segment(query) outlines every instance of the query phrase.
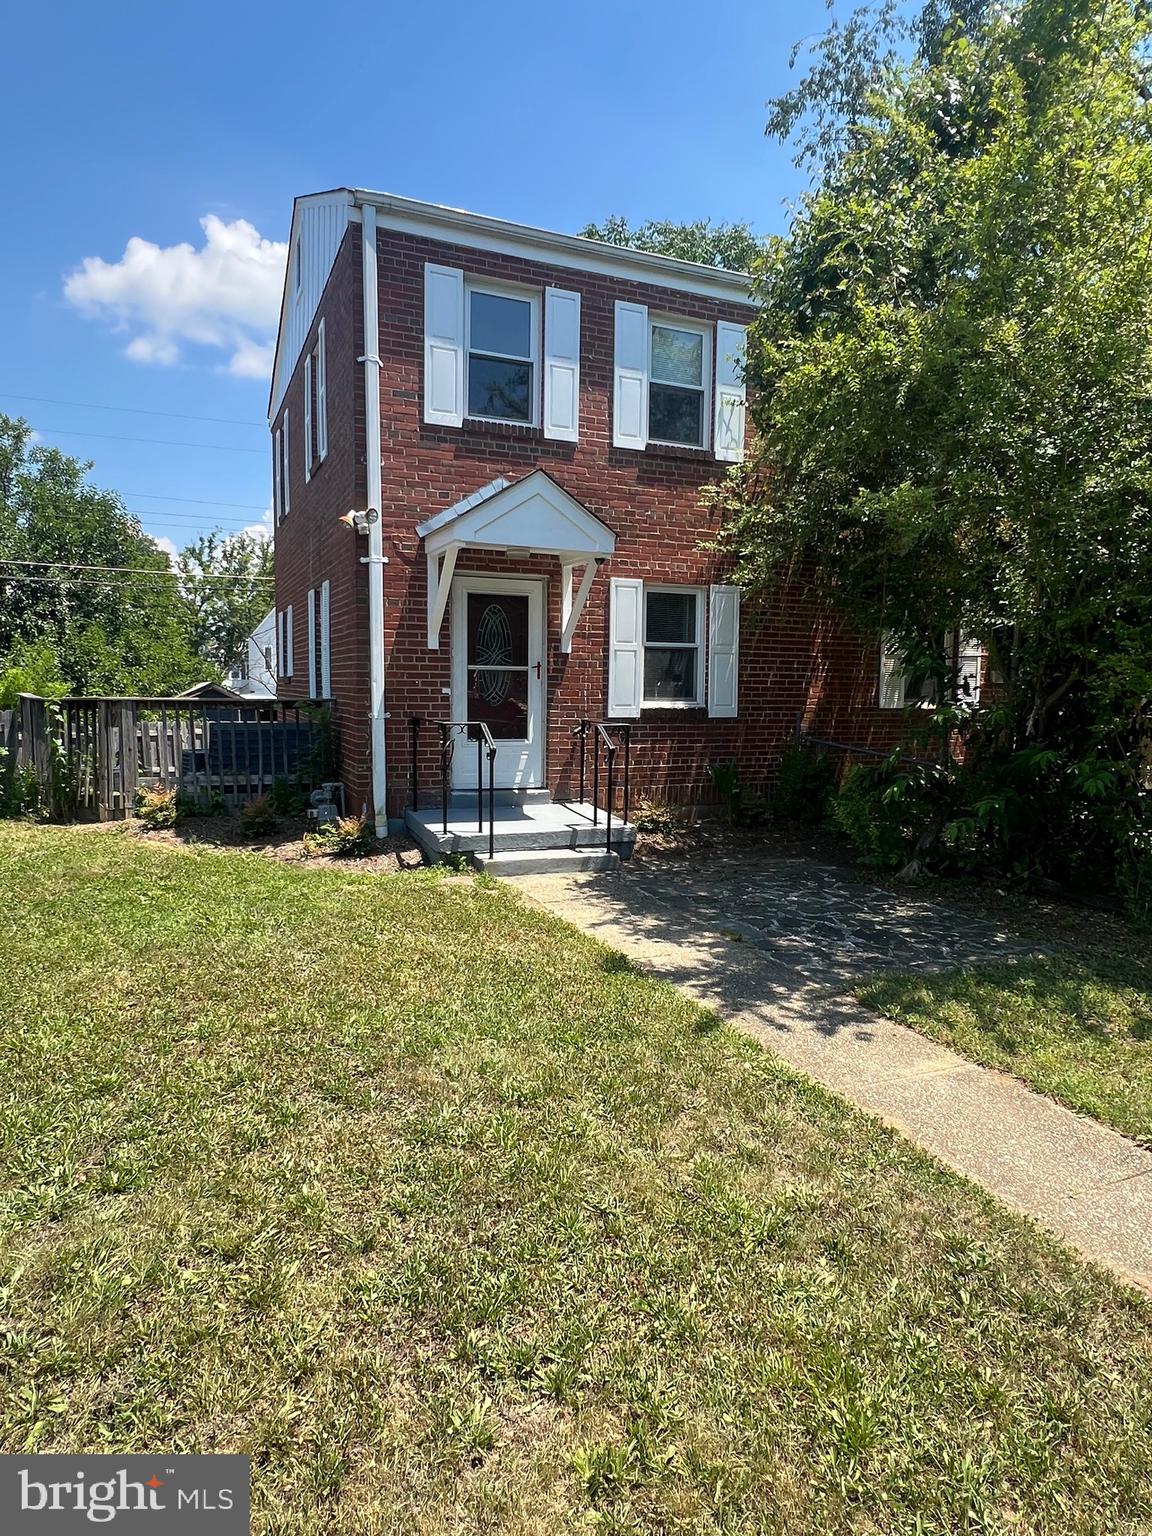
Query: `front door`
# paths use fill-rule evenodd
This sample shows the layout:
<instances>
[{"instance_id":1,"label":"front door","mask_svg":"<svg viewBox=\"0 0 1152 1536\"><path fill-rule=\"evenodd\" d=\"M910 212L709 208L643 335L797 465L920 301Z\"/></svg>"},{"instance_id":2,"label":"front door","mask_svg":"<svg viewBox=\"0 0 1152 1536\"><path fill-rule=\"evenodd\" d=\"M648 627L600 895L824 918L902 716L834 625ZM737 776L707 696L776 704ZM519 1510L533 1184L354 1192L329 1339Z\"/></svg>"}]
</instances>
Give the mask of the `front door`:
<instances>
[{"instance_id":1,"label":"front door","mask_svg":"<svg viewBox=\"0 0 1152 1536\"><path fill-rule=\"evenodd\" d=\"M498 788L529 788L543 785L544 713L545 686L542 583L536 580L462 575L453 582L452 641L452 719L485 723L497 744L495 781ZM451 778L456 789L475 788L477 767L475 746L457 736ZM487 783L486 758L482 769Z\"/></svg>"}]
</instances>

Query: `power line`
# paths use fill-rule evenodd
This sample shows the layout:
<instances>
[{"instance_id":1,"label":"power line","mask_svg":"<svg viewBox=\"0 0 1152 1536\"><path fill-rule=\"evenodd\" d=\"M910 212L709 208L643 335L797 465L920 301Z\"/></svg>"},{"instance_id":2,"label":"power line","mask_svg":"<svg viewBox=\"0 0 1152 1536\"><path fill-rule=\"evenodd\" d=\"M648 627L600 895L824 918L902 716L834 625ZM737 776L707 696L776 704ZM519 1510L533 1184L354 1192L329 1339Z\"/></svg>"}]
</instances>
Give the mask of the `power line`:
<instances>
[{"instance_id":1,"label":"power line","mask_svg":"<svg viewBox=\"0 0 1152 1536\"><path fill-rule=\"evenodd\" d=\"M203 450L241 452L264 456L269 450L265 448L250 448L232 445L192 443L176 440L163 440L131 436L38 427L33 427L34 432L52 435L66 435L116 441L149 444L157 446L173 446Z\"/></svg>"},{"instance_id":2,"label":"power line","mask_svg":"<svg viewBox=\"0 0 1152 1536\"><path fill-rule=\"evenodd\" d=\"M118 406L97 402L84 402L26 395L0 391L0 398L83 408L88 408L132 414L140 414L171 419L181 419L208 423L267 428L267 422L234 418L222 418Z\"/></svg>"},{"instance_id":3,"label":"power line","mask_svg":"<svg viewBox=\"0 0 1152 1536\"><path fill-rule=\"evenodd\" d=\"M255 575L240 575L232 573L206 573L202 575L146 568L57 562L38 560L9 559L5 557L0 560L0 564L24 567L36 567L51 570L110 573L127 573L132 576L165 579L172 577L195 580L225 580L270 582L275 578ZM0 579L22 579L17 577L8 577L0 573Z\"/></svg>"},{"instance_id":4,"label":"power line","mask_svg":"<svg viewBox=\"0 0 1152 1536\"><path fill-rule=\"evenodd\" d=\"M171 501L189 504L202 505L265 512L269 510L267 504L248 504L224 503L199 499L168 496L157 493L123 492L122 496Z\"/></svg>"}]
</instances>

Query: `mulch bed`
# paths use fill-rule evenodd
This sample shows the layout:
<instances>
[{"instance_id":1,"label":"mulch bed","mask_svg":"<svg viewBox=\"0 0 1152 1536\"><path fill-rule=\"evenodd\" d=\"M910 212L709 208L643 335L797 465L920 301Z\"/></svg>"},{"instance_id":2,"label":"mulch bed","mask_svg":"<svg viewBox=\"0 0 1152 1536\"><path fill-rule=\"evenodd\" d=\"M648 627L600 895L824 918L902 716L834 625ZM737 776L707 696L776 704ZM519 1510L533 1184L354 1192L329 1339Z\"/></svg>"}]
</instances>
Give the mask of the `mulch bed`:
<instances>
[{"instance_id":1,"label":"mulch bed","mask_svg":"<svg viewBox=\"0 0 1152 1536\"><path fill-rule=\"evenodd\" d=\"M275 830L264 837L245 838L239 817L223 815L184 818L173 828L149 831L136 821L127 824L134 835L171 847L211 847L252 852L280 862L299 863L308 868L334 868L362 873L391 874L422 866L423 859L417 844L408 836L395 836L376 840L373 854L358 858L314 856L305 853L303 834L312 827L305 816L286 816L279 818ZM110 823L105 825L118 826L122 823Z\"/></svg>"}]
</instances>

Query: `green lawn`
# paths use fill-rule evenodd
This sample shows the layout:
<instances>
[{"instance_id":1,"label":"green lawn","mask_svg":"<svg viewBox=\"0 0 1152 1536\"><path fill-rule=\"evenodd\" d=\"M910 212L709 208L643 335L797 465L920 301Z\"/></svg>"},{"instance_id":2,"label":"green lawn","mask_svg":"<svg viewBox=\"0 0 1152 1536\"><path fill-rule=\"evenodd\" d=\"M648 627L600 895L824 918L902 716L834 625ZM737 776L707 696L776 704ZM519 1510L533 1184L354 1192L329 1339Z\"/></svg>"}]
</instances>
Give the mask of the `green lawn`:
<instances>
[{"instance_id":1,"label":"green lawn","mask_svg":"<svg viewBox=\"0 0 1152 1536\"><path fill-rule=\"evenodd\" d=\"M980 1062L1018 1076L1042 1092L1152 1146L1152 965L1137 956L1115 955L1040 959L1014 965L997 965L937 975L878 978L857 989L857 995L870 1006Z\"/></svg>"},{"instance_id":2,"label":"green lawn","mask_svg":"<svg viewBox=\"0 0 1152 1536\"><path fill-rule=\"evenodd\" d=\"M491 884L421 873L383 878L282 866L254 855L168 850L116 830L0 827L0 1017L0 1445L3 1449L238 1450L252 1454L259 1535L406 1536L745 1533L1085 1533L1147 1532L1152 1521L1152 1314L1147 1306L933 1162L610 952Z\"/></svg>"}]
</instances>

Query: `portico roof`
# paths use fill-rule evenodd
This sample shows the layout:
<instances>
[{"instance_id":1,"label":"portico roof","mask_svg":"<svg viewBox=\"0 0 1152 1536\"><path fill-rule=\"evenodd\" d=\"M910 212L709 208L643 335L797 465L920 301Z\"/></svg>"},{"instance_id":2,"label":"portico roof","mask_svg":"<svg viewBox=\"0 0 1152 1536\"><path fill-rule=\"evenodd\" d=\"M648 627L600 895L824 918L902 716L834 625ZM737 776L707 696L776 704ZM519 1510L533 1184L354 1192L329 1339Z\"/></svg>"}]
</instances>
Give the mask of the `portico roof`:
<instances>
[{"instance_id":1,"label":"portico roof","mask_svg":"<svg viewBox=\"0 0 1152 1536\"><path fill-rule=\"evenodd\" d=\"M424 540L428 569L428 647L437 649L459 551L468 548L526 555L537 554L556 555L561 565L561 648L567 651L599 566L615 552L615 535L610 528L553 480L544 470L535 470L514 483L500 477L418 525L417 532ZM585 568L578 587L573 579L576 567Z\"/></svg>"},{"instance_id":2,"label":"portico roof","mask_svg":"<svg viewBox=\"0 0 1152 1536\"><path fill-rule=\"evenodd\" d=\"M418 525L417 532L424 540L428 555L443 553L450 545L495 550L516 549L531 553L554 554L573 564L611 556L615 548L615 536L611 529L554 481L544 470L535 470L514 483L501 477Z\"/></svg>"}]
</instances>

